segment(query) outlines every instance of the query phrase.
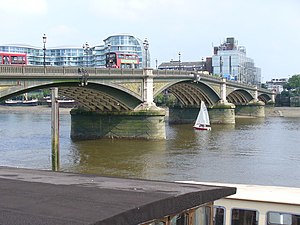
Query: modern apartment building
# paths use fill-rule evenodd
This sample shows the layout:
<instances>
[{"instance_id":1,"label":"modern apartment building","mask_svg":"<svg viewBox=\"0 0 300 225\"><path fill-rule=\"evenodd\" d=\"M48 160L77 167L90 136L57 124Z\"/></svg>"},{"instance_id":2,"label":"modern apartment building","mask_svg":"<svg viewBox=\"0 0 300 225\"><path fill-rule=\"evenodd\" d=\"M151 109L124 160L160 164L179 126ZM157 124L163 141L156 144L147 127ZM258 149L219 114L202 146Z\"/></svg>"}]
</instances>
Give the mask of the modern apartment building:
<instances>
[{"instance_id":1,"label":"modern apartment building","mask_svg":"<svg viewBox=\"0 0 300 225\"><path fill-rule=\"evenodd\" d=\"M214 53L212 57L213 74L218 75L225 78L229 80L235 80L239 82L251 84L256 85L261 85L261 68L255 67L254 60L246 56L246 48L242 46L238 46L237 41L232 37L228 37L226 41L219 46L214 47Z\"/></svg>"},{"instance_id":2,"label":"modern apartment building","mask_svg":"<svg viewBox=\"0 0 300 225\"><path fill-rule=\"evenodd\" d=\"M148 66L150 65L150 57L149 50L145 51L143 46L143 42L139 39L131 35L123 34L118 35L112 35L103 40L104 44L97 45L95 46L91 46L87 43L83 44L83 46L72 46L46 47L45 54L45 66L71 66L82 67L86 66L95 67L106 67L106 54L110 52L115 52L127 54L134 54L138 55L139 68L142 68L145 64L145 60L142 59L147 58ZM44 51L43 46L37 47L28 45L12 44L8 44L4 45L0 45L0 52L27 53L27 64L31 65L44 66ZM147 57L145 57L146 51L147 53Z\"/></svg>"}]
</instances>

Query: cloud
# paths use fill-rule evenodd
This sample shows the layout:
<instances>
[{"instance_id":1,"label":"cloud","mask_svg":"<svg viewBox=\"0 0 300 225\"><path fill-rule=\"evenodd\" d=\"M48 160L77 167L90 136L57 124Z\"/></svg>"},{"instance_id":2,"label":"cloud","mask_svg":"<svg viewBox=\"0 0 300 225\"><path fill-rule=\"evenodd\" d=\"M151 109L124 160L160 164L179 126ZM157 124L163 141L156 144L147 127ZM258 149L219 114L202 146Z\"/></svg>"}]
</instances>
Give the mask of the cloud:
<instances>
[{"instance_id":1,"label":"cloud","mask_svg":"<svg viewBox=\"0 0 300 225\"><path fill-rule=\"evenodd\" d=\"M27 15L42 15L46 13L47 11L47 1L45 0L0 0L0 4L1 6L0 10L1 14L14 15L12 16Z\"/></svg>"},{"instance_id":2,"label":"cloud","mask_svg":"<svg viewBox=\"0 0 300 225\"><path fill-rule=\"evenodd\" d=\"M57 25L51 28L50 28L49 32L54 33L65 35L65 34L70 35L68 34L72 33L76 32L76 30L72 28L67 26L68 25L61 24L59 25Z\"/></svg>"},{"instance_id":3,"label":"cloud","mask_svg":"<svg viewBox=\"0 0 300 225\"><path fill-rule=\"evenodd\" d=\"M118 20L122 19L124 21L137 22L143 20L147 17L151 16L155 20L157 13L165 12L166 14L170 10L173 12L181 8L183 4L183 0L162 0L164 1L158 0L128 0L124 1L116 0L103 0L101 1L97 0L89 1L89 7L93 14L102 17L106 17L107 21L112 20Z\"/></svg>"},{"instance_id":4,"label":"cloud","mask_svg":"<svg viewBox=\"0 0 300 225\"><path fill-rule=\"evenodd\" d=\"M46 35L47 35L49 39L49 43L61 45L69 45L69 43L75 41L73 40L70 41L70 37L76 37L79 35L79 31L76 29L72 27L68 26L64 24L59 24L50 28L46 31Z\"/></svg>"}]
</instances>

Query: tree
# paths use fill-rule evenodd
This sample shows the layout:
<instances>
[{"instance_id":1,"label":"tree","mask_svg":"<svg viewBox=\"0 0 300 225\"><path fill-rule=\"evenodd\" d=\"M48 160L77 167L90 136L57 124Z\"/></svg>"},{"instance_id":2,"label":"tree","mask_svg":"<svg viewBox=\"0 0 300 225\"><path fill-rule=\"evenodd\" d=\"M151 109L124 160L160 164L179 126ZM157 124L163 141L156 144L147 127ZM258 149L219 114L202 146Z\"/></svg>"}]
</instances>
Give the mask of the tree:
<instances>
[{"instance_id":1,"label":"tree","mask_svg":"<svg viewBox=\"0 0 300 225\"><path fill-rule=\"evenodd\" d=\"M291 89L294 89L297 95L299 95L300 93L300 74L295 74L297 75L294 75L290 78L289 78L287 86Z\"/></svg>"}]
</instances>

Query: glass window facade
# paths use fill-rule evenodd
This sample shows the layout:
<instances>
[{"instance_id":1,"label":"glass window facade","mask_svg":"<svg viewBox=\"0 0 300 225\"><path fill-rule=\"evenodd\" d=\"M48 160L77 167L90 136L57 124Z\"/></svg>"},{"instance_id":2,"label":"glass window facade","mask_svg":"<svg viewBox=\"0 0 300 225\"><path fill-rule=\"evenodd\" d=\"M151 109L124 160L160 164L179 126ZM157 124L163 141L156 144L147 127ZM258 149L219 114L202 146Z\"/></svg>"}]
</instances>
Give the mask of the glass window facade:
<instances>
[{"instance_id":1,"label":"glass window facade","mask_svg":"<svg viewBox=\"0 0 300 225\"><path fill-rule=\"evenodd\" d=\"M117 52L131 54L137 54L139 58L139 64L140 62L139 68L145 67L145 60L142 60L147 58L148 64L147 64L149 67L150 63L150 54L148 50L147 52L147 56L146 58L146 53L144 49L143 44L141 40L131 35L113 35L115 36L111 36L104 40L104 54L110 52ZM110 48L108 47L110 44Z\"/></svg>"},{"instance_id":2,"label":"glass window facade","mask_svg":"<svg viewBox=\"0 0 300 225\"><path fill-rule=\"evenodd\" d=\"M225 78L229 80L233 80L244 83L256 85L260 85L261 81L261 72L260 68L255 67L253 59L246 57L246 49L242 46L238 46L236 41L232 38L227 38L227 41L217 47L214 47L214 54L212 60L213 74L215 74Z\"/></svg>"},{"instance_id":3,"label":"glass window facade","mask_svg":"<svg viewBox=\"0 0 300 225\"><path fill-rule=\"evenodd\" d=\"M213 211L213 225L225 225L225 208L220 206L214 206Z\"/></svg>"},{"instance_id":4,"label":"glass window facade","mask_svg":"<svg viewBox=\"0 0 300 225\"><path fill-rule=\"evenodd\" d=\"M231 224L234 225L257 225L258 223L258 212L254 210L240 209L232 209L231 218Z\"/></svg>"},{"instance_id":5,"label":"glass window facade","mask_svg":"<svg viewBox=\"0 0 300 225\"><path fill-rule=\"evenodd\" d=\"M86 52L82 47L70 47L46 48L45 57L46 66L71 66L82 67L86 66L95 67L105 67L106 63L106 59L105 55L109 52L119 52L132 54L133 53L138 55L140 64L139 63L139 68L142 68L144 63L145 53L142 42L137 38L131 35L113 35L115 36L110 36L104 40L104 45L99 45L92 47ZM44 53L42 47L37 47L26 45L2 45L0 48L0 52L27 53L27 60L29 65L43 66L44 58ZM149 65L150 60L150 56L149 51L147 51L148 55L147 60Z\"/></svg>"},{"instance_id":6,"label":"glass window facade","mask_svg":"<svg viewBox=\"0 0 300 225\"><path fill-rule=\"evenodd\" d=\"M142 224L143 225L211 225L211 208L213 207L206 205L208 206L202 206L192 209L190 209L184 212L174 215L170 215L164 218L148 223Z\"/></svg>"},{"instance_id":7,"label":"glass window facade","mask_svg":"<svg viewBox=\"0 0 300 225\"><path fill-rule=\"evenodd\" d=\"M288 213L276 212L268 212L267 215L267 224L270 225L300 225L300 215L292 214Z\"/></svg>"}]
</instances>

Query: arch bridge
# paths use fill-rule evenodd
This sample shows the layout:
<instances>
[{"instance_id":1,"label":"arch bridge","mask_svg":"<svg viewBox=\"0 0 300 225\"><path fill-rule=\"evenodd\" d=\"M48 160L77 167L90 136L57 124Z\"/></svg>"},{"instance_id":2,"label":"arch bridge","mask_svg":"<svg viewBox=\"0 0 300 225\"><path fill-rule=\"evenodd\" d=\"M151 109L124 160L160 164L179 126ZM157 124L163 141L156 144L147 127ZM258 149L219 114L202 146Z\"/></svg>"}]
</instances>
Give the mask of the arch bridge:
<instances>
[{"instance_id":1,"label":"arch bridge","mask_svg":"<svg viewBox=\"0 0 300 225\"><path fill-rule=\"evenodd\" d=\"M146 115L148 113L155 115L160 112L153 102L153 98L163 92L172 93L177 99L181 108L199 108L201 100L211 109L216 109L220 104L224 105L247 106L255 104L259 102L262 105L274 101L274 93L268 90L259 88L252 85L248 85L196 72L192 72L177 70L154 70L149 68L143 69L124 69L102 68L47 67L0 65L0 101L28 92L41 89L47 89L55 87L59 88L59 95L71 98L78 102L80 108L87 112L91 113L119 115L128 115L133 113Z\"/></svg>"}]
</instances>

